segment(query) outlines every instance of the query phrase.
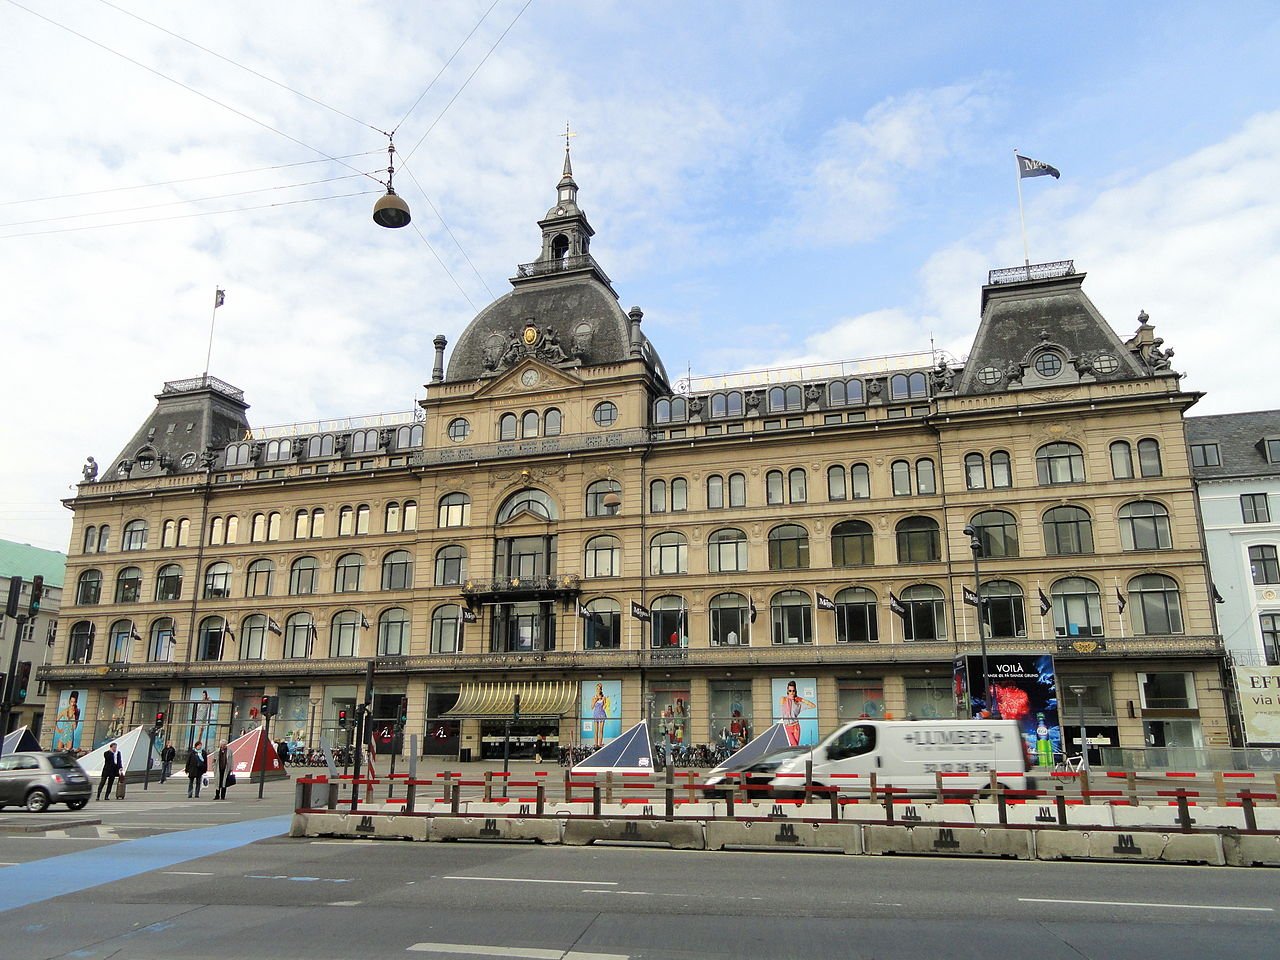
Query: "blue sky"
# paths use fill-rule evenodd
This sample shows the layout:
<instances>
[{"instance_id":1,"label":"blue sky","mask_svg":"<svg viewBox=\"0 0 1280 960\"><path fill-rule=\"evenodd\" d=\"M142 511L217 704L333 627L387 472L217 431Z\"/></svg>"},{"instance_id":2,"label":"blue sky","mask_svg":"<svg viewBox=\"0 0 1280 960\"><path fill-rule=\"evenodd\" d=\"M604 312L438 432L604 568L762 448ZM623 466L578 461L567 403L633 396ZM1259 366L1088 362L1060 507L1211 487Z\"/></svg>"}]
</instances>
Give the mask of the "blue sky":
<instances>
[{"instance_id":1,"label":"blue sky","mask_svg":"<svg viewBox=\"0 0 1280 960\"><path fill-rule=\"evenodd\" d=\"M1280 267L1279 8L1265 4L1136 4L572 3L543 0L489 0L425 3L179 5L133 0L2 0L0 10L6 114L0 158L0 249L12 346L0 360L9 397L46 423L39 455L0 461L0 536L65 550L69 516L60 506L88 453L110 460L150 410L161 384L202 370L214 286L225 286L210 371L246 390L255 425L410 409L430 371L432 336L456 334L538 248L537 226L559 175L564 121L572 122L580 200L597 232L594 251L627 306L642 305L647 330L674 376L927 349L931 338L961 360L971 343L985 271L1021 261L1012 148L1058 166L1064 177L1024 182L1032 260L1075 259L1088 292L1123 337L1145 307L1206 412L1280 407L1280 384L1266 350L1277 321L1272 292ZM472 28L476 31L396 134L407 167L396 178L422 232L378 230L368 219L374 194L248 211L237 207L379 189L369 178L296 186L353 172L330 162L291 166L318 156L261 123L369 172L385 165L383 130L398 122ZM139 16L357 118L343 118L127 15ZM13 416L0 428L5 450L31 450L31 425ZM95 191L263 168L282 169L113 193ZM83 230L94 224L176 216L157 222ZM421 185L453 234L433 215Z\"/></svg>"}]
</instances>

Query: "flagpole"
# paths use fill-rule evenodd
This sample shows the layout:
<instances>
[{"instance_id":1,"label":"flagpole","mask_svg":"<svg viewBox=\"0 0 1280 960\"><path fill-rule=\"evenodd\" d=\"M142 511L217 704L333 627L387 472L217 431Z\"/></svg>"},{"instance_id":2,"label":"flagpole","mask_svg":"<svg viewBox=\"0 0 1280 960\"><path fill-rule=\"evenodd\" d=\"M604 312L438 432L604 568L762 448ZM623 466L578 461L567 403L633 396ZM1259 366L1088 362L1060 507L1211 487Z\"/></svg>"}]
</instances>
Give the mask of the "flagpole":
<instances>
[{"instance_id":1,"label":"flagpole","mask_svg":"<svg viewBox=\"0 0 1280 960\"><path fill-rule=\"evenodd\" d=\"M1123 609L1119 609L1119 600L1121 596L1118 583L1118 578L1113 576L1113 584L1116 592L1117 598L1118 611L1117 615L1119 620L1121 636L1122 640L1126 639L1125 626L1123 616Z\"/></svg>"},{"instance_id":2,"label":"flagpole","mask_svg":"<svg viewBox=\"0 0 1280 960\"><path fill-rule=\"evenodd\" d=\"M1018 161L1018 150L1014 147L1016 179L1019 210L1022 240L1024 248L1024 265L1028 270L1026 279L1030 280L1029 269L1029 252L1021 187L1021 167Z\"/></svg>"},{"instance_id":3,"label":"flagpole","mask_svg":"<svg viewBox=\"0 0 1280 960\"><path fill-rule=\"evenodd\" d=\"M222 617L223 621L223 627L220 639L219 661L222 661L225 647L225 641L229 625L225 613Z\"/></svg>"}]
</instances>

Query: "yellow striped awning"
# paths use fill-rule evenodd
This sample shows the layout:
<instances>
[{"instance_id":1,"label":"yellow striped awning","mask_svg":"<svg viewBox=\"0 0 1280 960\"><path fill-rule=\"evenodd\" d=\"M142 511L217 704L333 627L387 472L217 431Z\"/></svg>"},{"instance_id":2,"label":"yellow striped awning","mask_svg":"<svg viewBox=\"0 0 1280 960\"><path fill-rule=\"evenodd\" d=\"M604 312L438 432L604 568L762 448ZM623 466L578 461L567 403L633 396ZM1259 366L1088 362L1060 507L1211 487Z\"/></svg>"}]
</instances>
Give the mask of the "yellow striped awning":
<instances>
[{"instance_id":1,"label":"yellow striped awning","mask_svg":"<svg viewBox=\"0 0 1280 960\"><path fill-rule=\"evenodd\" d=\"M578 684L570 681L527 681L523 682L485 682L463 683L457 703L441 716L454 718L467 717L507 717L511 715L515 694L521 695L520 714L522 718L547 717L577 717Z\"/></svg>"}]
</instances>

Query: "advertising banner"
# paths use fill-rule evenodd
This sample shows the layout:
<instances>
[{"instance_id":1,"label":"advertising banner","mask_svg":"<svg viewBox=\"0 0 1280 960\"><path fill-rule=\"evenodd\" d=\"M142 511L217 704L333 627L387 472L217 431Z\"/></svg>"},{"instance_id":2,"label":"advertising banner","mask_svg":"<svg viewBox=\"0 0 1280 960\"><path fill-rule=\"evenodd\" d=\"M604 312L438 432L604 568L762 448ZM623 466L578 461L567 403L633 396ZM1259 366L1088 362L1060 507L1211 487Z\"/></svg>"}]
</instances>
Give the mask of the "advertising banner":
<instances>
[{"instance_id":1,"label":"advertising banner","mask_svg":"<svg viewBox=\"0 0 1280 960\"><path fill-rule=\"evenodd\" d=\"M1250 746L1271 746L1280 745L1280 667L1248 667L1236 666L1235 671L1238 698L1241 710L1245 739Z\"/></svg>"},{"instance_id":2,"label":"advertising banner","mask_svg":"<svg viewBox=\"0 0 1280 960\"><path fill-rule=\"evenodd\" d=\"M63 690L60 694L50 749L54 751L70 751L79 752L82 748L81 740L83 731L83 705L86 699L86 691L82 689Z\"/></svg>"},{"instance_id":3,"label":"advertising banner","mask_svg":"<svg viewBox=\"0 0 1280 960\"><path fill-rule=\"evenodd\" d=\"M815 677L802 678L775 678L771 680L771 688L773 708L773 722L782 724L790 746L814 746L818 740L818 724L817 685Z\"/></svg>"},{"instance_id":4,"label":"advertising banner","mask_svg":"<svg viewBox=\"0 0 1280 960\"><path fill-rule=\"evenodd\" d=\"M1062 735L1053 655L1036 653L988 655L989 678L999 719L1017 720L1027 755L1033 764L1042 767L1053 767L1055 753L1062 753ZM966 657L970 716L978 717L988 708L984 687L981 656Z\"/></svg>"},{"instance_id":5,"label":"advertising banner","mask_svg":"<svg viewBox=\"0 0 1280 960\"><path fill-rule=\"evenodd\" d=\"M621 734L621 681L615 680L600 681L583 681L580 686L580 730L582 742L600 746Z\"/></svg>"}]
</instances>

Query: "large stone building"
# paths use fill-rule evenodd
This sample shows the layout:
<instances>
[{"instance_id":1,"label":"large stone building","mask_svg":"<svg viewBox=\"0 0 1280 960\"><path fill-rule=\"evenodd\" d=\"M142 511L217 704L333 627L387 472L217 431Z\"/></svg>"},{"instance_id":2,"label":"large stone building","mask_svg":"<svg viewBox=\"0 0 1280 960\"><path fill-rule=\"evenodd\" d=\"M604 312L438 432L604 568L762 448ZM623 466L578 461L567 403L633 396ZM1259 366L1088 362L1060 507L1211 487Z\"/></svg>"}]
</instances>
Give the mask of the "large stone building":
<instances>
[{"instance_id":1,"label":"large stone building","mask_svg":"<svg viewBox=\"0 0 1280 960\"><path fill-rule=\"evenodd\" d=\"M1070 262L994 272L982 289L975 344L962 367L926 353L671 382L637 308L625 310L589 247L592 235L567 158L554 205L540 222L541 252L461 334L445 366L446 339L439 336L425 401L412 413L369 421L254 429L242 392L212 377L165 383L154 412L99 478L78 488L68 578L77 591L65 608L50 682L100 725L122 710L136 723L167 707L177 724L252 725L260 695L279 694L283 729L305 742L334 729L340 710L352 710L372 657L379 731L394 722L406 697L408 726L438 755L494 755L518 692L517 752L540 734L560 744L594 739L647 717L657 738L699 744L762 729L779 715L779 697L793 678L823 732L859 715L954 716L953 658L978 651L978 626L961 590L975 581L967 524L977 529L993 649L1055 653L1069 726L1079 717L1069 687L1081 687L1090 736L1124 748L1226 744L1221 638L1215 632L1182 417L1198 396L1183 391L1144 315L1133 338L1122 342L1088 299Z\"/></svg>"}]
</instances>

